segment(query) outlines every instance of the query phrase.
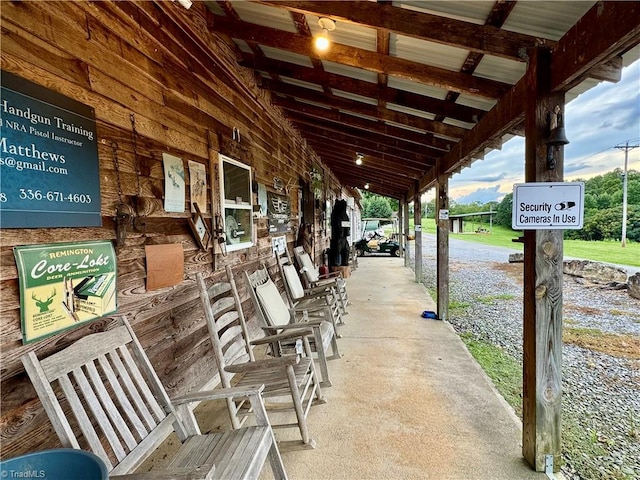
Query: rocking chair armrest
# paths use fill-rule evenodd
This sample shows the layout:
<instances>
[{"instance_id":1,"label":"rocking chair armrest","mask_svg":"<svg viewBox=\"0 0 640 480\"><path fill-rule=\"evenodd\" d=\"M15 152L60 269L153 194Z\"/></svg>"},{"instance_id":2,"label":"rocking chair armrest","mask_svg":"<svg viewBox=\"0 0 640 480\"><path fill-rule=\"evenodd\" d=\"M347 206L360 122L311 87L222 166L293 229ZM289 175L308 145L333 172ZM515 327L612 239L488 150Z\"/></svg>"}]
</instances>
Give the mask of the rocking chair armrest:
<instances>
[{"instance_id":1,"label":"rocking chair armrest","mask_svg":"<svg viewBox=\"0 0 640 480\"><path fill-rule=\"evenodd\" d=\"M305 292L304 296L301 297L296 299L295 301L298 302L309 300L324 299L331 295L331 291L329 291L322 289L321 291L320 289L316 292Z\"/></svg>"},{"instance_id":2,"label":"rocking chair armrest","mask_svg":"<svg viewBox=\"0 0 640 480\"><path fill-rule=\"evenodd\" d=\"M211 480L213 477L215 465L206 464L191 468L178 468L161 471L153 471L109 476L109 480Z\"/></svg>"},{"instance_id":3,"label":"rocking chair armrest","mask_svg":"<svg viewBox=\"0 0 640 480\"><path fill-rule=\"evenodd\" d=\"M278 368L285 368L296 364L300 361L297 355L287 355L285 356L271 359L267 359L230 365L225 367L225 370L230 373L243 373Z\"/></svg>"},{"instance_id":4,"label":"rocking chair armrest","mask_svg":"<svg viewBox=\"0 0 640 480\"><path fill-rule=\"evenodd\" d=\"M290 330L289 331L273 335L269 335L249 342L253 345L258 345L271 343L294 338L299 337L301 338L305 336L313 335L312 329L308 328L302 328L298 329Z\"/></svg>"},{"instance_id":5,"label":"rocking chair armrest","mask_svg":"<svg viewBox=\"0 0 640 480\"><path fill-rule=\"evenodd\" d=\"M311 283L311 287L317 288L320 287L329 287L338 286L338 281L342 279L342 277L334 277L332 278L321 278L316 281L312 282Z\"/></svg>"},{"instance_id":6,"label":"rocking chair armrest","mask_svg":"<svg viewBox=\"0 0 640 480\"><path fill-rule=\"evenodd\" d=\"M336 278L342 278L342 272L338 271L334 271L336 272L329 272L325 274L320 275L319 280L326 280Z\"/></svg>"},{"instance_id":7,"label":"rocking chair armrest","mask_svg":"<svg viewBox=\"0 0 640 480\"><path fill-rule=\"evenodd\" d=\"M329 285L317 285L319 286L315 286L308 288L304 289L305 295L321 295L322 293L329 294L332 292L332 287Z\"/></svg>"},{"instance_id":8,"label":"rocking chair armrest","mask_svg":"<svg viewBox=\"0 0 640 480\"><path fill-rule=\"evenodd\" d=\"M228 398L240 397L259 396L265 388L263 384L261 385L251 385L239 387L224 388L194 392L178 397L171 399L172 403L179 405L192 402L196 402L208 400L216 400Z\"/></svg>"},{"instance_id":9,"label":"rocking chair armrest","mask_svg":"<svg viewBox=\"0 0 640 480\"><path fill-rule=\"evenodd\" d=\"M320 312L327 309L331 306L325 302L321 304L312 304L297 305L290 309L292 311L296 314L302 313L306 310L309 314Z\"/></svg>"},{"instance_id":10,"label":"rocking chair armrest","mask_svg":"<svg viewBox=\"0 0 640 480\"><path fill-rule=\"evenodd\" d=\"M313 318L306 322L302 322L292 323L288 325L286 326L288 327L299 328L317 328L326 320L319 318Z\"/></svg>"}]
</instances>

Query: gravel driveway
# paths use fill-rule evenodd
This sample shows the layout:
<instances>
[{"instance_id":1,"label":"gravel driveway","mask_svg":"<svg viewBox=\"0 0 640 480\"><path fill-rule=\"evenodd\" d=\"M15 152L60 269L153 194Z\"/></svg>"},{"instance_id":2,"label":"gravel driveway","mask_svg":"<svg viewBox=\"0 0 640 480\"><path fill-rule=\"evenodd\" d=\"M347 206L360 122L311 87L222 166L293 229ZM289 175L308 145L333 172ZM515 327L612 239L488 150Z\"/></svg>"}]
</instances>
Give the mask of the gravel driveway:
<instances>
[{"instance_id":1,"label":"gravel driveway","mask_svg":"<svg viewBox=\"0 0 640 480\"><path fill-rule=\"evenodd\" d=\"M565 447L563 473L569 480L588 479L640 479L640 359L640 354L632 343L630 347L636 353L635 360L600 352L570 344L563 345L563 423L574 427L573 431L582 432L589 442L590 451L574 451ZM456 309L449 320L457 332L472 333L475 337L500 347L520 363L522 358L522 264L508 264L508 255L521 250L487 246L450 238L450 301L470 303L470 307L463 310ZM618 335L628 335L637 342L640 337L640 301L632 299L625 291L604 290L598 286L578 283L573 277L565 275L563 290L563 321L566 328L580 329L587 328ZM423 273L425 286L435 288L436 241L434 235L423 234ZM412 263L414 242L409 246ZM630 274L639 269L628 268Z\"/></svg>"}]
</instances>

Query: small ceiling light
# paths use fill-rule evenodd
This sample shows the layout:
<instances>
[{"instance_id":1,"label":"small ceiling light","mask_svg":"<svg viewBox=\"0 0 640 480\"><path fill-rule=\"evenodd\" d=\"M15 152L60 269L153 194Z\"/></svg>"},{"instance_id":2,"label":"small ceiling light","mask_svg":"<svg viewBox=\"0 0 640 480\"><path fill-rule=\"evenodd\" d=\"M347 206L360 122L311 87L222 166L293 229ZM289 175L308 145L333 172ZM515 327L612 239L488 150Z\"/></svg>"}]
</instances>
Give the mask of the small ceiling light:
<instances>
[{"instance_id":1,"label":"small ceiling light","mask_svg":"<svg viewBox=\"0 0 640 480\"><path fill-rule=\"evenodd\" d=\"M370 187L368 183L367 182L364 186L364 187L367 191Z\"/></svg>"},{"instance_id":2,"label":"small ceiling light","mask_svg":"<svg viewBox=\"0 0 640 480\"><path fill-rule=\"evenodd\" d=\"M320 51L326 51L329 47L330 44L328 36L328 32L335 30L335 22L330 19L325 17L321 17L318 21L319 26L322 28L322 33L315 37L314 44L316 49Z\"/></svg>"},{"instance_id":3,"label":"small ceiling light","mask_svg":"<svg viewBox=\"0 0 640 480\"><path fill-rule=\"evenodd\" d=\"M363 159L364 155L361 153L356 153L356 159L355 161L356 165L362 165L363 161Z\"/></svg>"}]
</instances>

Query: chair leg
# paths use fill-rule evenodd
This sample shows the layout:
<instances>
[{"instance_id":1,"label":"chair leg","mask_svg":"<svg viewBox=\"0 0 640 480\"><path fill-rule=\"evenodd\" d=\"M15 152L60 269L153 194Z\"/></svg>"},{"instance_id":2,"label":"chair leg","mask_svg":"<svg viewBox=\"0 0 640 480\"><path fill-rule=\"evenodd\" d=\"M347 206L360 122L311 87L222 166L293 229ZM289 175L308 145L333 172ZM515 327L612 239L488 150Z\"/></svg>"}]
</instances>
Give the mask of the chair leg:
<instances>
[{"instance_id":1,"label":"chair leg","mask_svg":"<svg viewBox=\"0 0 640 480\"><path fill-rule=\"evenodd\" d=\"M306 416L300 395L293 366L289 366L287 369L287 375L292 394L292 398L302 440L303 443L311 448L315 448L315 442L311 439L309 434Z\"/></svg>"},{"instance_id":2,"label":"chair leg","mask_svg":"<svg viewBox=\"0 0 640 480\"><path fill-rule=\"evenodd\" d=\"M313 385L314 384L316 401L313 402L317 404L322 404L326 403L326 400L322 394L321 388L321 384L313 358L313 356L310 344L308 338L305 336L303 339L304 344L304 348L307 356L311 359L310 365Z\"/></svg>"},{"instance_id":3,"label":"chair leg","mask_svg":"<svg viewBox=\"0 0 640 480\"><path fill-rule=\"evenodd\" d=\"M316 351L318 355L318 360L319 360L322 379L321 385L324 387L328 387L333 386L329 378L329 374L326 355L324 348L324 345L321 332L319 326L313 328L316 348ZM335 336L334 334L333 339L335 340Z\"/></svg>"},{"instance_id":4,"label":"chair leg","mask_svg":"<svg viewBox=\"0 0 640 480\"><path fill-rule=\"evenodd\" d=\"M339 353L337 339L337 330L335 326L334 327L334 334L331 339L331 343L332 353L331 359L337 359L341 358L341 354Z\"/></svg>"},{"instance_id":5,"label":"chair leg","mask_svg":"<svg viewBox=\"0 0 640 480\"><path fill-rule=\"evenodd\" d=\"M288 479L275 437L271 428L263 402L259 395L252 395L250 398L250 402L256 418L256 423L259 425L266 425L270 427L272 440L268 455L269 460L272 470L275 479L280 480L288 480Z\"/></svg>"}]
</instances>

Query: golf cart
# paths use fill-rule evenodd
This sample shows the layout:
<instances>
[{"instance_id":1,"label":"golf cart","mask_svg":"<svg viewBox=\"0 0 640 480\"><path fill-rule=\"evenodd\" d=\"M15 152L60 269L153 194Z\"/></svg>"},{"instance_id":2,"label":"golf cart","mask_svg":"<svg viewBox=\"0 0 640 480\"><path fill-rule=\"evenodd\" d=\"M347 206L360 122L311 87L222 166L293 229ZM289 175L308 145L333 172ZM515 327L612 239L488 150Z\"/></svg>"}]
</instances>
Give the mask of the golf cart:
<instances>
[{"instance_id":1,"label":"golf cart","mask_svg":"<svg viewBox=\"0 0 640 480\"><path fill-rule=\"evenodd\" d=\"M357 256L363 256L366 254L388 254L392 256L400 256L400 249L398 233L398 222L397 218L366 218L362 220L362 232L361 239L355 242L355 248Z\"/></svg>"}]
</instances>

